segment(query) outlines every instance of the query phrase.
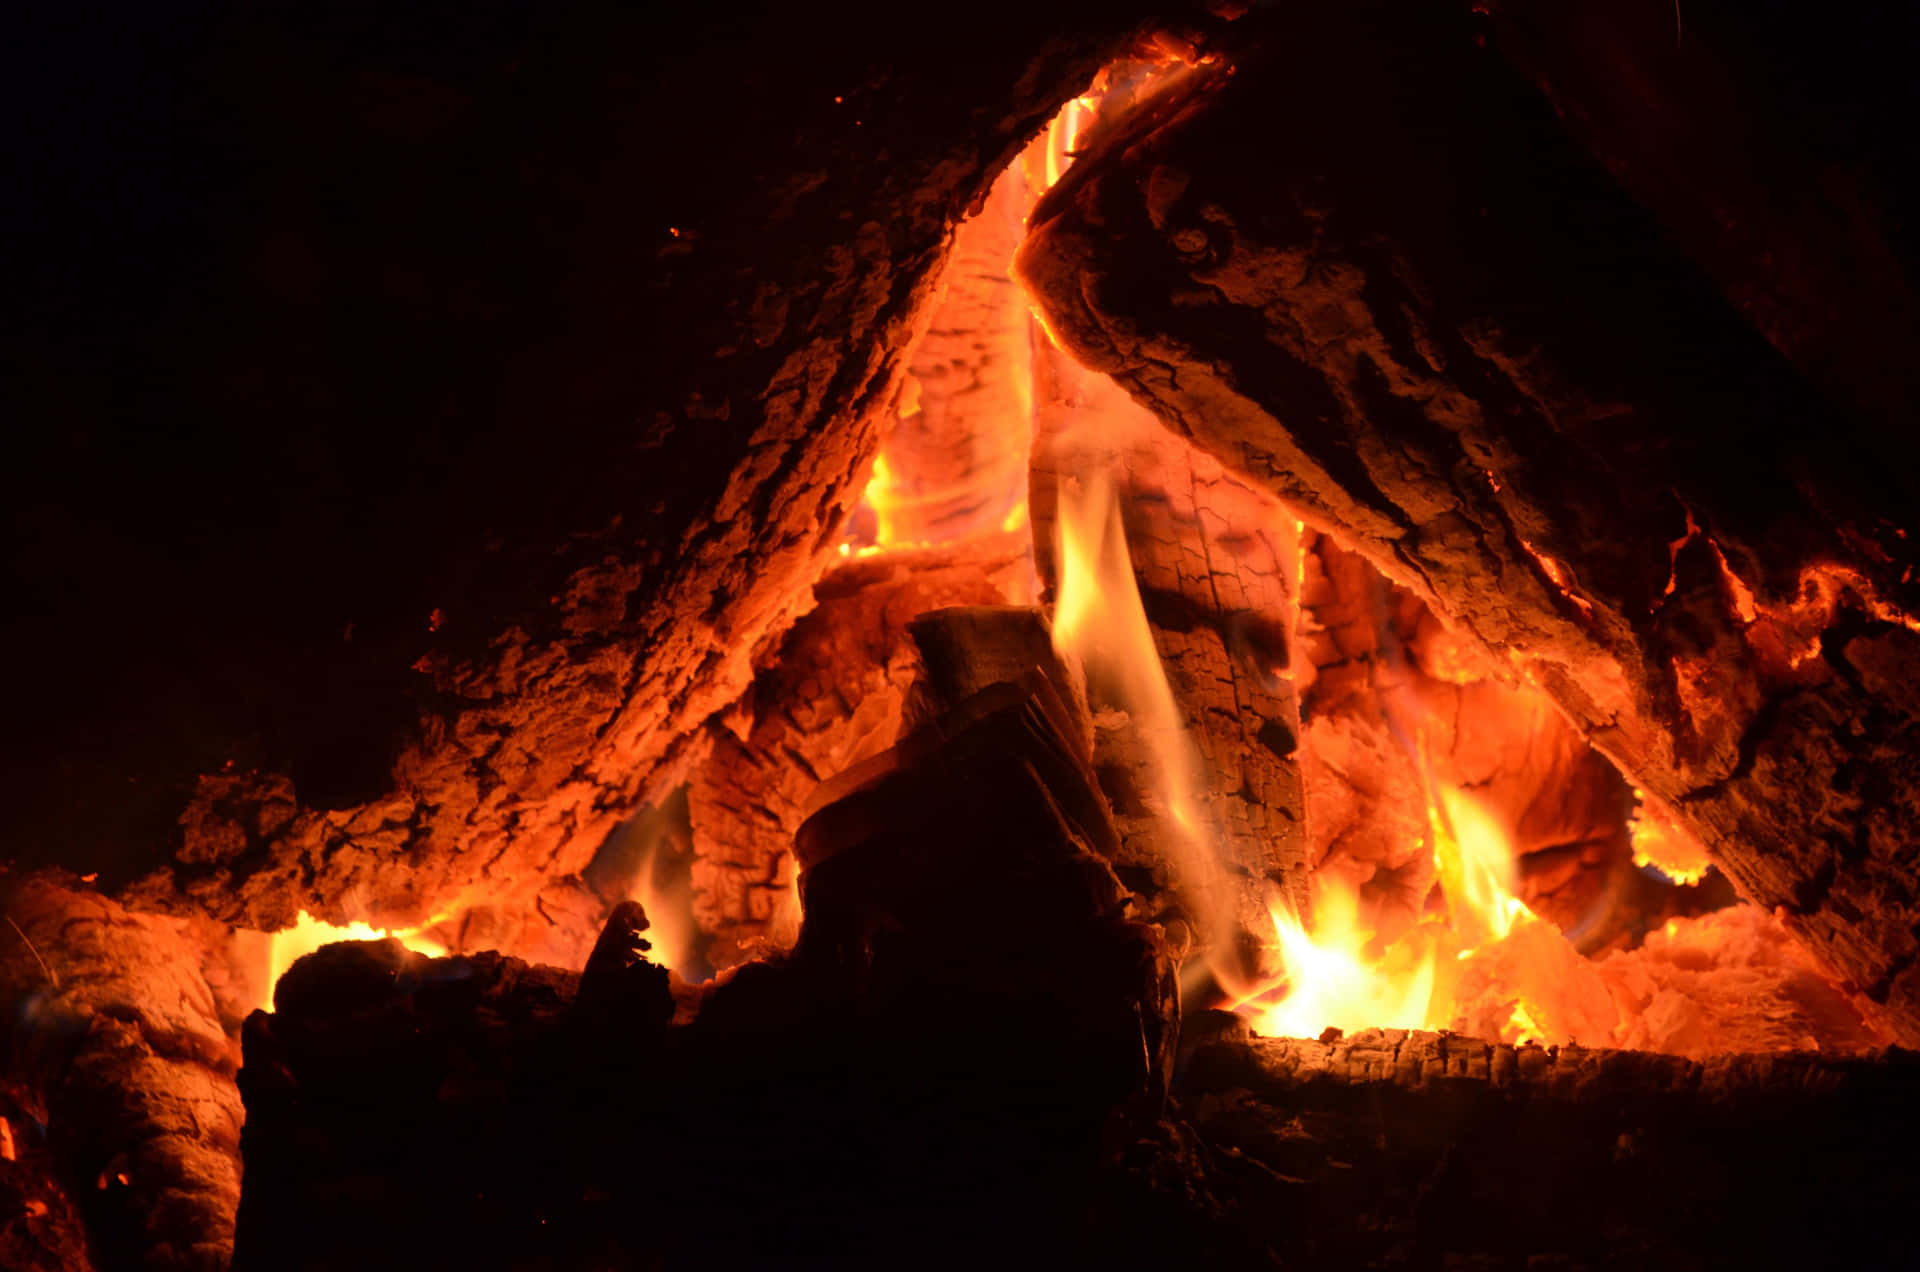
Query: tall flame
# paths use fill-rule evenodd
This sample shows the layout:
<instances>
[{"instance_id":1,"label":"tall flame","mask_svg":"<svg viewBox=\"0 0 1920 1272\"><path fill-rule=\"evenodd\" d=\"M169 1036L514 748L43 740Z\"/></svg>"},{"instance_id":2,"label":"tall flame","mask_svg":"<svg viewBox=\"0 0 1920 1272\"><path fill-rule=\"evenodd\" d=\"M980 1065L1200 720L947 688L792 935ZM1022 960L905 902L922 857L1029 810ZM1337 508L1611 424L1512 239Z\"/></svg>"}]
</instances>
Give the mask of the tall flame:
<instances>
[{"instance_id":1,"label":"tall flame","mask_svg":"<svg viewBox=\"0 0 1920 1272\"><path fill-rule=\"evenodd\" d=\"M1058 592L1052 627L1053 645L1064 657L1077 658L1102 698L1125 711L1150 757L1156 777L1152 796L1168 833L1169 859L1195 905L1204 911L1195 916L1208 935L1210 948L1225 950L1232 926L1230 891L1199 810L1202 787L1202 768L1163 668L1131 566L1118 499L1109 473L1097 470L1059 486L1056 527Z\"/></svg>"},{"instance_id":2,"label":"tall flame","mask_svg":"<svg viewBox=\"0 0 1920 1272\"><path fill-rule=\"evenodd\" d=\"M650 848L642 857L629 896L642 906L650 925L642 935L650 944L649 961L693 979L693 959L696 930L687 889L673 886L664 876L662 854Z\"/></svg>"}]
</instances>

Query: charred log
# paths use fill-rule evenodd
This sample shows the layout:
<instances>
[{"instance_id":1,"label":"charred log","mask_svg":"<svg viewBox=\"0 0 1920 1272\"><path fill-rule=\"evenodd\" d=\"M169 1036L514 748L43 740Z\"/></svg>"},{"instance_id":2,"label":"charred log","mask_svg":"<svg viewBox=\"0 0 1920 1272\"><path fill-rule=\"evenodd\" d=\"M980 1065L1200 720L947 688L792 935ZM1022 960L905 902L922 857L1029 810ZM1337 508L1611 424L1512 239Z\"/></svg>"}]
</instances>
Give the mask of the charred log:
<instances>
[{"instance_id":1,"label":"charred log","mask_svg":"<svg viewBox=\"0 0 1920 1272\"><path fill-rule=\"evenodd\" d=\"M178 920L135 914L93 891L34 877L9 888L0 935L0 1003L7 1008L6 1070L45 1105L46 1147L87 1228L91 1256L99 1266L223 1272L231 1255L241 1180L241 1103L233 1081L238 1058L201 965L204 949ZM42 1196L50 1231L63 1221L56 1202Z\"/></svg>"},{"instance_id":2,"label":"charred log","mask_svg":"<svg viewBox=\"0 0 1920 1272\"><path fill-rule=\"evenodd\" d=\"M1193 75L1133 113L1043 200L1018 265L1065 345L1183 432L1277 494L1539 685L1632 782L1674 807L1749 899L1788 911L1797 930L1900 1038L1920 1038L1920 907L1909 821L1920 698L1902 482L1722 299L1564 131L1532 88L1474 42L1472 25L1443 12L1390 3L1272 18L1262 49ZM1330 100L1347 106L1329 126L1307 126Z\"/></svg>"},{"instance_id":3,"label":"charred log","mask_svg":"<svg viewBox=\"0 0 1920 1272\"><path fill-rule=\"evenodd\" d=\"M711 940L707 956L717 968L734 966L757 953L792 945L800 918L792 904L795 869L790 849L808 801L821 781L891 746L901 737L908 689L919 672L918 654L907 629L917 614L944 606L993 603L1002 599L991 573L1014 563L985 551L934 549L849 561L827 575L815 589L818 606L795 626L739 710L738 732L724 724L711 725L712 751L692 777L689 793L693 838L694 917Z\"/></svg>"},{"instance_id":4,"label":"charred log","mask_svg":"<svg viewBox=\"0 0 1920 1272\"><path fill-rule=\"evenodd\" d=\"M1497 1267L1733 1267L1841 1260L1899 1261L1902 1237L1888 1231L1878 1209L1916 1183L1903 1143L1915 1124L1915 1057L1899 1050L1851 1060L1809 1055L1727 1056L1699 1062L1639 1053L1504 1047L1452 1035L1375 1031L1323 1041L1248 1038L1231 1025L1192 1048L1177 1086L1182 1121L1162 1132L1146 1156L1181 1161L1215 1216L1247 1246L1268 1248L1292 1266L1353 1267L1391 1260L1419 1264L1481 1261Z\"/></svg>"}]
</instances>

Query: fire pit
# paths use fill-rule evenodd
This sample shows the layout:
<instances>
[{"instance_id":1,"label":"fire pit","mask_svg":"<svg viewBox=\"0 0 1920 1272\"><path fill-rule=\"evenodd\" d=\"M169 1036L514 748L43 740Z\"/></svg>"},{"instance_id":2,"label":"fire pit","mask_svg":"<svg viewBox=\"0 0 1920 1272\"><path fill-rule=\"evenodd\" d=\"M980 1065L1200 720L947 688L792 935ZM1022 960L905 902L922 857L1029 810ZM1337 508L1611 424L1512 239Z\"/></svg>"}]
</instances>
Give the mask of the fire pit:
<instances>
[{"instance_id":1,"label":"fire pit","mask_svg":"<svg viewBox=\"0 0 1920 1272\"><path fill-rule=\"evenodd\" d=\"M1097 5L971 14L939 49L904 49L862 5L825 49L819 13L655 29L612 14L476 24L466 44L408 17L378 53L291 17L235 18L228 47L275 59L338 118L283 104L248 145L317 128L299 163L262 169L275 199L253 263L183 326L184 391L258 427L262 402L352 414L313 378L321 335L376 368L408 356L350 321L371 294L423 325L394 410L315 437L392 469L338 508L324 481L287 477L290 516L260 541L335 600L289 585L280 620L242 622L226 596L149 650L156 705L105 744L53 730L62 756L17 768L28 848L6 871L0 978L14 1011L0 1105L0 1252L20 1268L891 1266L1013 1258L1024 1266L1727 1265L1895 1255L1920 1032L1914 806L1920 622L1908 525L1911 310L1885 154L1825 116L1815 74L1756 98L1773 18L1378 1L1326 11ZM282 100L221 54L194 73L222 101ZM162 575L214 597L251 547ZM331 204L360 166L414 203ZM1792 134L1738 129L1738 103L1807 116ZM1766 192L1812 173L1833 206L1771 201ZM232 313L260 317L240 349L207 343Z\"/></svg>"}]
</instances>

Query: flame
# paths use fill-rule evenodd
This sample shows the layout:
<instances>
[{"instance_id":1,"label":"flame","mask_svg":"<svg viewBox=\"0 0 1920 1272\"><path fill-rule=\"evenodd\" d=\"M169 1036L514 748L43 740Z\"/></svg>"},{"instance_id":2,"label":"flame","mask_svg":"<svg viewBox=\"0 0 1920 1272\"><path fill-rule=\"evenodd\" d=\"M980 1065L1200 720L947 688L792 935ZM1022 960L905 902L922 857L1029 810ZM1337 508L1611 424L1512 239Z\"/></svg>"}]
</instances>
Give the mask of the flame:
<instances>
[{"instance_id":1,"label":"flame","mask_svg":"<svg viewBox=\"0 0 1920 1272\"><path fill-rule=\"evenodd\" d=\"M1077 659L1105 699L1125 711L1147 749L1155 774L1155 811L1169 828L1167 856L1194 904L1203 911L1195 916L1210 936L1209 946L1224 952L1232 929L1232 907L1222 868L1198 810L1202 778L1199 758L1185 732L1184 719L1163 669L1131 566L1118 499L1108 472L1097 470L1082 479L1062 481L1055 521L1059 587L1052 623L1053 646L1064 657Z\"/></svg>"},{"instance_id":2,"label":"flame","mask_svg":"<svg viewBox=\"0 0 1920 1272\"><path fill-rule=\"evenodd\" d=\"M1597 1007L1585 982L1562 994L1557 987L1571 961L1585 963L1557 929L1537 917L1514 893L1512 847L1506 830L1493 813L1465 791L1440 786L1431 794L1430 835L1446 904L1382 951L1362 919L1356 887L1315 876L1313 931L1278 902L1269 903L1285 975L1235 1003L1258 1033L1313 1037L1328 1028L1350 1031L1369 1027L1459 1029L1513 1044L1525 1039L1604 1041L1612 1026L1603 991Z\"/></svg>"},{"instance_id":3,"label":"flame","mask_svg":"<svg viewBox=\"0 0 1920 1272\"><path fill-rule=\"evenodd\" d=\"M691 979L696 931L690 904L690 887L676 887L661 876L661 853L650 848L641 858L629 897L641 905L650 924L642 936L650 945L648 960Z\"/></svg>"},{"instance_id":4,"label":"flame","mask_svg":"<svg viewBox=\"0 0 1920 1272\"><path fill-rule=\"evenodd\" d=\"M263 1010L272 1011L274 990L283 974L300 958L330 944L353 941L374 941L390 938L398 940L408 949L434 957L445 957L449 952L445 945L421 934L445 921L444 914L416 927L403 929L383 929L358 921L341 926L325 923L301 909L293 926L270 935L266 1001L261 1005Z\"/></svg>"},{"instance_id":5,"label":"flame","mask_svg":"<svg viewBox=\"0 0 1920 1272\"><path fill-rule=\"evenodd\" d=\"M1251 1001L1254 1029L1275 1036L1316 1036L1328 1027L1349 1031L1372 1027L1420 1028L1429 1020L1435 981L1435 960L1430 949L1400 976L1385 975L1363 952L1372 935L1361 925L1357 891L1343 882L1314 890L1315 933L1309 934L1297 915L1277 900L1269 903L1288 980L1284 996L1274 1003L1266 993Z\"/></svg>"},{"instance_id":6,"label":"flame","mask_svg":"<svg viewBox=\"0 0 1920 1272\"><path fill-rule=\"evenodd\" d=\"M1439 874L1448 902L1453 933L1467 946L1461 957L1468 957L1476 947L1508 937L1517 923L1532 913L1514 894L1513 852L1505 830L1482 804L1458 790L1442 787L1430 812Z\"/></svg>"}]
</instances>

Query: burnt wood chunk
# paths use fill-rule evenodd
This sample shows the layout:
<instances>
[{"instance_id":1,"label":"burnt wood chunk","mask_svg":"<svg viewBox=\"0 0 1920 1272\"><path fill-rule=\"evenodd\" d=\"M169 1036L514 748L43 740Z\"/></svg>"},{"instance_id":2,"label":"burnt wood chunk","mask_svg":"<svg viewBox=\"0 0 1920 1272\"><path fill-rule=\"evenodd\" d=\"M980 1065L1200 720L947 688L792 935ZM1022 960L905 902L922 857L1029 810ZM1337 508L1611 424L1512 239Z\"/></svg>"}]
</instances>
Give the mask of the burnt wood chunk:
<instances>
[{"instance_id":1,"label":"burnt wood chunk","mask_svg":"<svg viewBox=\"0 0 1920 1272\"><path fill-rule=\"evenodd\" d=\"M791 946L800 920L792 905L792 836L818 783L894 744L901 737L908 690L919 673L919 657L908 626L922 612L950 605L996 603L1002 596L991 575L1013 559L980 545L883 553L843 562L816 585L817 607L794 626L728 722L708 725L712 749L691 776L688 795L693 841L694 919L710 940L706 954L716 968L732 967L760 952Z\"/></svg>"},{"instance_id":2,"label":"burnt wood chunk","mask_svg":"<svg viewBox=\"0 0 1920 1272\"><path fill-rule=\"evenodd\" d=\"M246 1034L247 1164L235 1269L460 1266L745 1266L807 1262L889 1269L936 1234L935 1264L963 1253L975 1266L1019 1230L1022 1251L1073 1267L1099 1168L1111 1149L1159 1117L1173 1059L1178 985L1155 930L1126 918L1121 891L1094 846L1114 839L1082 752L1061 728L1068 717L1043 678L993 686L840 780L799 836L808 907L796 949L718 980L689 1024L671 1024L666 980L634 954L642 916L629 906L616 911L583 975L490 955L427 960L392 941L336 944L298 961L282 980L277 1014L252 1016Z\"/></svg>"},{"instance_id":3,"label":"burnt wood chunk","mask_svg":"<svg viewBox=\"0 0 1920 1272\"><path fill-rule=\"evenodd\" d=\"M1388 1L1247 19L1242 53L1184 77L1108 131L1037 207L1016 266L1066 349L1418 597L1548 695L1630 781L1673 807L1750 900L1786 911L1795 929L1896 1038L1920 1042L1920 842L1899 830L1920 815L1920 635L1915 632L1908 466L1894 465L1800 379L1561 127L1532 86L1476 42L1467 14Z\"/></svg>"}]
</instances>

